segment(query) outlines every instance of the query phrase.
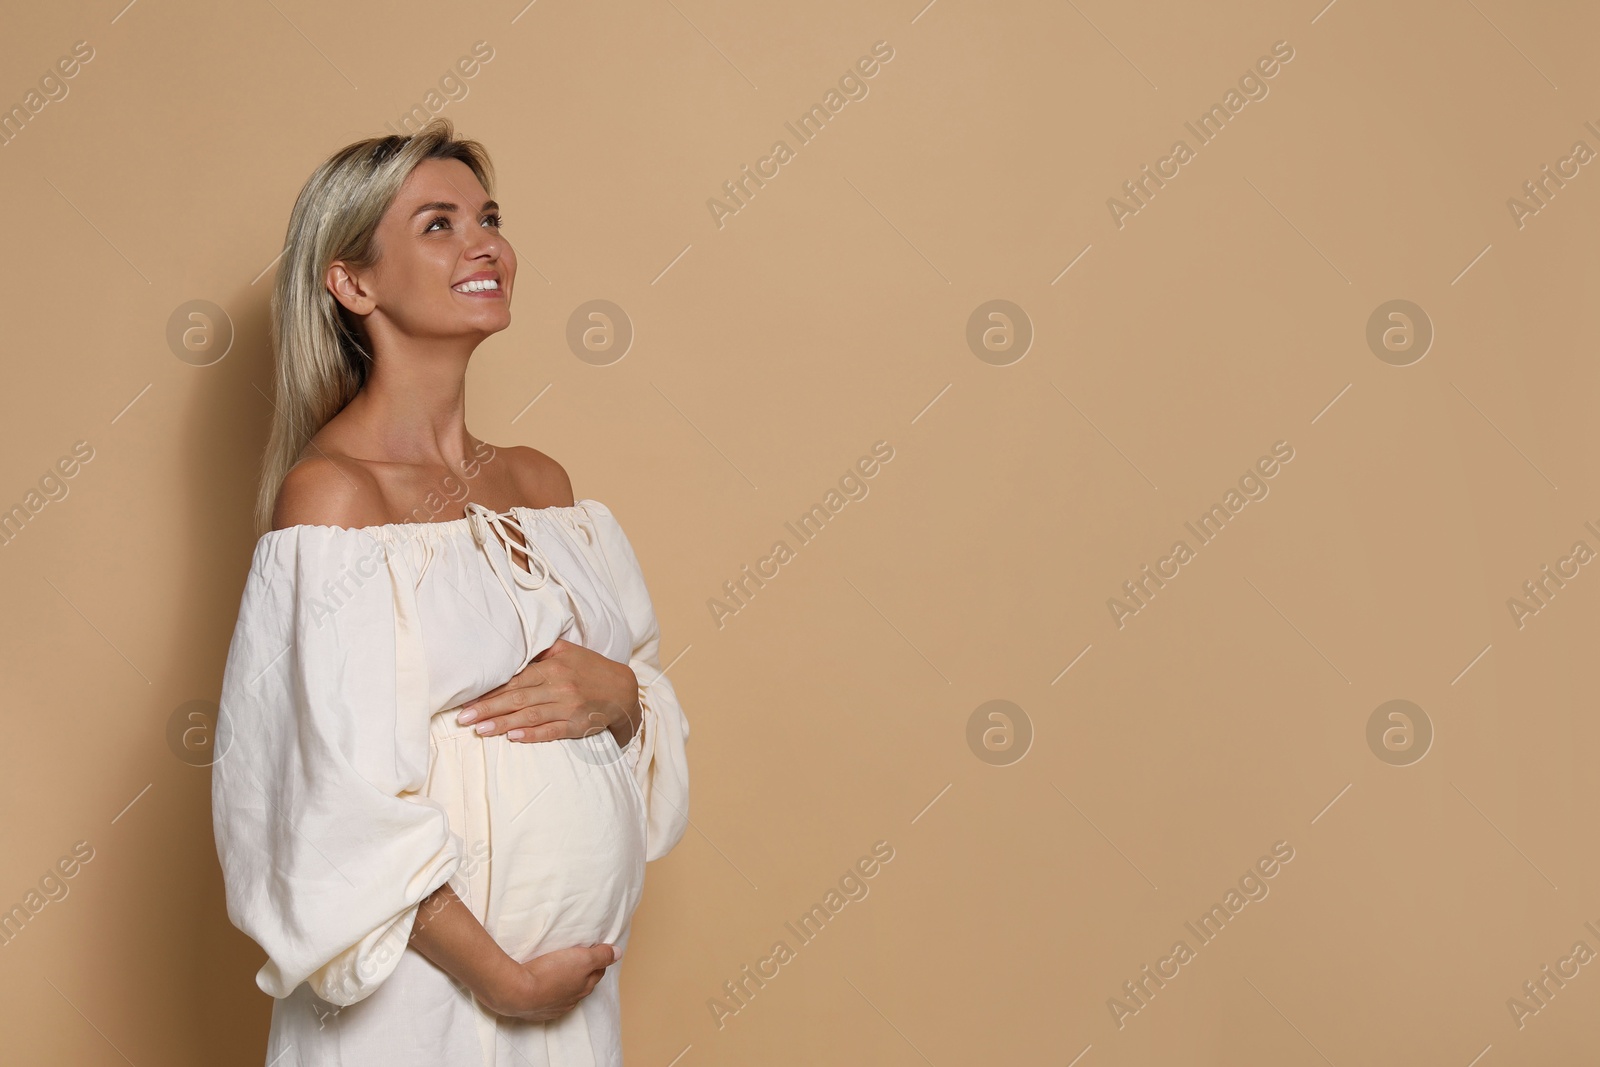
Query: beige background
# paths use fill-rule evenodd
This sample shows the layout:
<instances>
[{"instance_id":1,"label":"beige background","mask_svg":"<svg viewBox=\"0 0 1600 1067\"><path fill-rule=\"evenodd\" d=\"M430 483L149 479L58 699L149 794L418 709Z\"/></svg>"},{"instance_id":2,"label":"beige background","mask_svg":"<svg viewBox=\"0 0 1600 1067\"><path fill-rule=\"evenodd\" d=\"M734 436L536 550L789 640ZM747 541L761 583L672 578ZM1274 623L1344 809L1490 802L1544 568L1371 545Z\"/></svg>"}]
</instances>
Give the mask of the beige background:
<instances>
[{"instance_id":1,"label":"beige background","mask_svg":"<svg viewBox=\"0 0 1600 1067\"><path fill-rule=\"evenodd\" d=\"M9 10L0 43L0 102L15 103L80 39L95 56L0 154L6 375L0 508L17 504L79 439L95 456L0 554L6 716L2 906L16 904L78 840L95 856L0 954L0 1021L8 1063L260 1064L270 1002L252 984L261 953L227 923L210 829L207 771L177 759L166 739L176 709L215 696L253 542L248 511L269 415L265 305L292 198L317 162L348 141L382 133L481 40L495 56L441 112L490 148L523 270L513 328L483 344L470 375L473 432L546 450L619 515L642 556L692 729L693 829L650 873L623 980L630 1064L1552 1064L1599 1053L1600 964L1590 963L1519 1029L1506 1002L1600 927L1594 694L1600 567L1588 565L1519 629L1506 602L1600 523L1594 440L1597 165L1588 165L1519 230L1506 201L1600 126L1599 12L1579 2L1026 3L748 5L704 0L323 6L300 0L235 5L114 1ZM895 450L869 488L720 630L706 605L880 439ZM770 145L880 39L895 50L869 87L719 231L705 203ZM1119 230L1105 205L1280 40L1296 54L1225 130ZM1121 630L1105 605L1281 439L1296 457ZM723 1028L707 1007L880 839L896 857ZM625 359L597 368L567 350L567 317L596 297L621 305L638 333ZM196 298L224 307L237 335L224 359L203 368L177 359L164 338L169 315ZM979 360L965 340L968 316L991 298L1019 304L1036 332L1030 351L1006 367ZM1394 298L1419 304L1437 335L1419 363L1382 363L1364 340L1369 315ZM1365 739L1374 708L1402 697L1422 707L1436 735L1419 763L1385 764ZM1296 854L1210 946L1184 930L1280 840ZM968 718L996 698L1019 706L1034 735L1023 759L995 767L968 748ZM1106 1002L1183 937L1196 957L1119 1030Z\"/></svg>"}]
</instances>

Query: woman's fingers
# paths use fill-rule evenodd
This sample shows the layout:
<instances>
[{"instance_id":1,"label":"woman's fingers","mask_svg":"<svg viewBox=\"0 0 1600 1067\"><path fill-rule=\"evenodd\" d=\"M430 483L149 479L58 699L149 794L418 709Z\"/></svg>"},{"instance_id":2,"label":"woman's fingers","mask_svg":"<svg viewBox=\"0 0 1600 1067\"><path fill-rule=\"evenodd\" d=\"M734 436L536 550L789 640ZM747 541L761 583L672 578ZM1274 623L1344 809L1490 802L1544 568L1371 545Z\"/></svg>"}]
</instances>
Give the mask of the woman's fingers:
<instances>
[{"instance_id":1,"label":"woman's fingers","mask_svg":"<svg viewBox=\"0 0 1600 1067\"><path fill-rule=\"evenodd\" d=\"M546 680L547 670L543 665L530 662L524 669L505 682L484 694L484 698L496 696L518 689L541 684Z\"/></svg>"},{"instance_id":2,"label":"woman's fingers","mask_svg":"<svg viewBox=\"0 0 1600 1067\"><path fill-rule=\"evenodd\" d=\"M520 726L507 729L506 735L509 740L520 742L538 742L564 738L587 738L610 729L610 720L604 712L590 703L588 711L568 717L552 718L539 720L535 712L536 721L527 727Z\"/></svg>"},{"instance_id":3,"label":"woman's fingers","mask_svg":"<svg viewBox=\"0 0 1600 1067\"><path fill-rule=\"evenodd\" d=\"M509 740L521 742L539 742L565 738L583 738L611 728L615 715L607 715L606 706L591 701L570 709L560 688L552 688L532 704L503 710L494 702L476 701L479 711L474 721L473 731L484 737L505 735Z\"/></svg>"},{"instance_id":4,"label":"woman's fingers","mask_svg":"<svg viewBox=\"0 0 1600 1067\"><path fill-rule=\"evenodd\" d=\"M532 721L526 725L520 724L507 727L504 732L509 741L526 743L547 741L578 736L569 720L558 719L546 721Z\"/></svg>"},{"instance_id":5,"label":"woman's fingers","mask_svg":"<svg viewBox=\"0 0 1600 1067\"><path fill-rule=\"evenodd\" d=\"M483 697L463 707L457 716L457 724L466 725L477 724L476 731L481 734L492 733L496 720L523 713L535 702L524 690L518 690L495 697Z\"/></svg>"},{"instance_id":6,"label":"woman's fingers","mask_svg":"<svg viewBox=\"0 0 1600 1067\"><path fill-rule=\"evenodd\" d=\"M537 704L513 709L481 711L474 721L473 730L481 736L493 736L526 730L547 725L560 725L564 720L553 718L548 714L549 704Z\"/></svg>"},{"instance_id":7,"label":"woman's fingers","mask_svg":"<svg viewBox=\"0 0 1600 1067\"><path fill-rule=\"evenodd\" d=\"M466 704L458 714L457 721L463 725L509 715L553 700L552 687L540 679L532 679L513 688L501 687Z\"/></svg>"},{"instance_id":8,"label":"woman's fingers","mask_svg":"<svg viewBox=\"0 0 1600 1067\"><path fill-rule=\"evenodd\" d=\"M473 704L520 689L541 685L555 678L561 669L561 664L557 662L543 662L536 655L522 670L502 684L488 691ZM548 654L547 649L541 656Z\"/></svg>"},{"instance_id":9,"label":"woman's fingers","mask_svg":"<svg viewBox=\"0 0 1600 1067\"><path fill-rule=\"evenodd\" d=\"M604 718L595 712L571 718L555 711L556 702L552 701L483 718L473 729L482 737L505 735L509 740L524 742L546 741L564 738L580 738L607 728Z\"/></svg>"}]
</instances>

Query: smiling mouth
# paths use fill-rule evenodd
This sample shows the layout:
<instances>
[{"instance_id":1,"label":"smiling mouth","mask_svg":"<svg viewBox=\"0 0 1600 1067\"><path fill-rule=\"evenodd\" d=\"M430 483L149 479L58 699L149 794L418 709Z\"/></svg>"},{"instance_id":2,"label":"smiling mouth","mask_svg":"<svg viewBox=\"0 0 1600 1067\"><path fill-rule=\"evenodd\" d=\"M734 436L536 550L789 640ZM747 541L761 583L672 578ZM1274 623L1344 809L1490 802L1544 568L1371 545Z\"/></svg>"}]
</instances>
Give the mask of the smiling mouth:
<instances>
[{"instance_id":1,"label":"smiling mouth","mask_svg":"<svg viewBox=\"0 0 1600 1067\"><path fill-rule=\"evenodd\" d=\"M482 279L464 282L452 287L452 291L465 295L486 295L501 296L499 282L494 279Z\"/></svg>"}]
</instances>

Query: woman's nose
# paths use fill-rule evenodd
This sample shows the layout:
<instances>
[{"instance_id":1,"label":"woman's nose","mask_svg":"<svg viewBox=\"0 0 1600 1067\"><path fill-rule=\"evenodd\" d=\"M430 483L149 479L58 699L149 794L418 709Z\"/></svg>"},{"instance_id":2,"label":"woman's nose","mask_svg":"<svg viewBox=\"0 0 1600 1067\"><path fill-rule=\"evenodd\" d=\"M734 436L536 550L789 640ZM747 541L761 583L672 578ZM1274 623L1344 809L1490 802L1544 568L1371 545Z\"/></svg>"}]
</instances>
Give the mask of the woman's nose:
<instances>
[{"instance_id":1,"label":"woman's nose","mask_svg":"<svg viewBox=\"0 0 1600 1067\"><path fill-rule=\"evenodd\" d=\"M474 256L490 256L497 259L505 252L506 243L503 237L492 230L480 229L475 240L469 242L468 254Z\"/></svg>"}]
</instances>

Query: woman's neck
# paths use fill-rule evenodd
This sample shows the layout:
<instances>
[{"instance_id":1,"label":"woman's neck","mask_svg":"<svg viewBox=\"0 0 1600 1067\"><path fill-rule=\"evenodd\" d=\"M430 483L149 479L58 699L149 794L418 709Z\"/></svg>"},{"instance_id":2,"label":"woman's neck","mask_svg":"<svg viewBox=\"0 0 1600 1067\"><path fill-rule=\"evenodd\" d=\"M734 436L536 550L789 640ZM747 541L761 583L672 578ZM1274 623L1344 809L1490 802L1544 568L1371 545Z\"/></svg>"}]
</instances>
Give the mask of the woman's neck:
<instances>
[{"instance_id":1,"label":"woman's neck","mask_svg":"<svg viewBox=\"0 0 1600 1067\"><path fill-rule=\"evenodd\" d=\"M408 352L405 358L387 358L380 350L360 392L340 413L369 458L389 462L445 466L455 470L473 454L474 441L467 429L465 413L465 358L452 353Z\"/></svg>"}]
</instances>

